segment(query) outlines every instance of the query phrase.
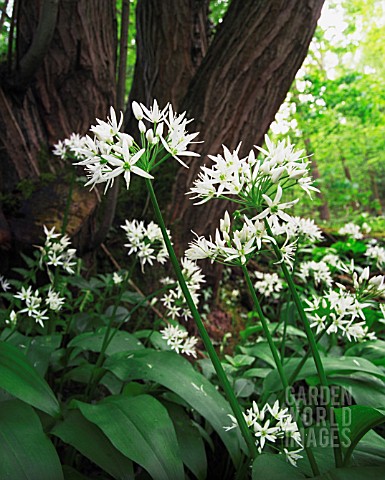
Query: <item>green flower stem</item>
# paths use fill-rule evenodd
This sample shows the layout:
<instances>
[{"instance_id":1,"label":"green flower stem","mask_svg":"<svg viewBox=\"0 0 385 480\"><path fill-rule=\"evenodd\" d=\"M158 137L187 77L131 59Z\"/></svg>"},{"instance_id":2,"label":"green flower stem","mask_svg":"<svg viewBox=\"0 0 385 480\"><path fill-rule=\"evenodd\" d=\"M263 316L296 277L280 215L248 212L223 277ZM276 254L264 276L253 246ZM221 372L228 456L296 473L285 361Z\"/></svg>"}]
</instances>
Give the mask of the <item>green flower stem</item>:
<instances>
[{"instance_id":1,"label":"green flower stem","mask_svg":"<svg viewBox=\"0 0 385 480\"><path fill-rule=\"evenodd\" d=\"M303 324L310 348L315 364L321 385L327 389L329 389L329 385L318 349L316 341L308 319L303 307L294 282L292 277L284 261L282 253L277 244L272 242L272 244L276 257L280 264L285 278L288 285L301 320ZM341 445L338 428L335 423L333 407L332 407L330 400L326 406L327 415L330 425L335 427L337 439L337 445L333 445L333 449L336 467L342 467L342 454ZM267 221L265 220L266 229L270 237L275 238Z\"/></svg>"},{"instance_id":2,"label":"green flower stem","mask_svg":"<svg viewBox=\"0 0 385 480\"><path fill-rule=\"evenodd\" d=\"M241 410L240 406L226 375L197 309L192 298L184 278L177 258L168 235L166 228L151 181L146 179L146 183L151 199L157 221L161 229L162 233L170 258L173 267L182 291L190 310L203 342L218 376L219 381L226 395L243 436L249 450L250 456L254 459L258 454L257 449L252 434L247 425Z\"/></svg>"},{"instance_id":3,"label":"green flower stem","mask_svg":"<svg viewBox=\"0 0 385 480\"><path fill-rule=\"evenodd\" d=\"M296 415L296 422L302 431L304 436L303 443L310 464L314 475L316 476L320 474L319 470L312 451L306 444L306 436L303 423L297 407L297 405L292 395L288 381L281 362L279 353L274 343L274 341L269 330L267 321L264 315L256 294L246 266L242 265L242 271L243 273L257 313L260 320L272 354L279 374L284 391L287 392L290 402L294 407Z\"/></svg>"}]
</instances>

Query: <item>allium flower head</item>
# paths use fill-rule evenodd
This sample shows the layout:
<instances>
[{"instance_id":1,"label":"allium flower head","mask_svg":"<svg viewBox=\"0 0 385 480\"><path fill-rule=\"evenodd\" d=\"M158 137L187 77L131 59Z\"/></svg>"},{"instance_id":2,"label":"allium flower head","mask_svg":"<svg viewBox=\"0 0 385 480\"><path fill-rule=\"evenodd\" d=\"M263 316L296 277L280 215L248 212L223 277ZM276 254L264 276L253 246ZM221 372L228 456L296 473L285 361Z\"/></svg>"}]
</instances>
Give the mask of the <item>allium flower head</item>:
<instances>
[{"instance_id":1,"label":"allium flower head","mask_svg":"<svg viewBox=\"0 0 385 480\"><path fill-rule=\"evenodd\" d=\"M303 449L300 434L297 426L287 408L282 408L277 400L272 407L266 403L263 408L259 408L255 401L252 403L252 407L248 409L243 413L246 423L252 432L254 437L258 452L262 453L266 446L273 447L286 456L287 461L296 467L296 462L299 458L303 458L299 454ZM229 416L232 422L232 426L225 426L224 429L228 431L238 427L236 419L231 414Z\"/></svg>"}]
</instances>

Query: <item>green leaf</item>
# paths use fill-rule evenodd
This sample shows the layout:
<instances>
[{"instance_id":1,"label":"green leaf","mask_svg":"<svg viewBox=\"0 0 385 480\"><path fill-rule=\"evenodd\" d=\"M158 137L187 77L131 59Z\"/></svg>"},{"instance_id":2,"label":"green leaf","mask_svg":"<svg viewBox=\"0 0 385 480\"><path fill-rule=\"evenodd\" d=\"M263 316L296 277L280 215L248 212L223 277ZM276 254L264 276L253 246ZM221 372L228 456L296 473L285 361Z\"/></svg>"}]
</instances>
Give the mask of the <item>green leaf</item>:
<instances>
[{"instance_id":1,"label":"green leaf","mask_svg":"<svg viewBox=\"0 0 385 480\"><path fill-rule=\"evenodd\" d=\"M344 387L348 394L352 396L357 404L369 406L375 408L379 408L385 405L385 383L381 380L371 375L357 372L350 374L346 374L342 377L337 376L333 376L333 384L334 384Z\"/></svg>"},{"instance_id":2,"label":"green leaf","mask_svg":"<svg viewBox=\"0 0 385 480\"><path fill-rule=\"evenodd\" d=\"M91 405L80 402L74 402L79 408L85 417L99 427L112 443L121 453L147 470L154 480L184 479L183 465L181 458L174 428L165 408L153 397L146 395L141 395L136 397L112 396L97 404Z\"/></svg>"},{"instance_id":3,"label":"green leaf","mask_svg":"<svg viewBox=\"0 0 385 480\"><path fill-rule=\"evenodd\" d=\"M7 392L29 404L53 416L60 414L59 404L54 394L46 382L28 362L25 356L15 347L4 342L0 342L0 387L7 391Z\"/></svg>"},{"instance_id":4,"label":"green leaf","mask_svg":"<svg viewBox=\"0 0 385 480\"><path fill-rule=\"evenodd\" d=\"M244 366L249 366L255 361L255 357L250 356L248 355L244 355L238 354L233 357L229 355L225 355L226 360L233 366L237 368L246 367Z\"/></svg>"},{"instance_id":5,"label":"green leaf","mask_svg":"<svg viewBox=\"0 0 385 480\"><path fill-rule=\"evenodd\" d=\"M0 479L5 480L59 480L63 479L63 475L59 459L53 445L43 431L39 418L33 408L18 400L13 400L1 402L0 415Z\"/></svg>"},{"instance_id":6,"label":"green leaf","mask_svg":"<svg viewBox=\"0 0 385 480\"><path fill-rule=\"evenodd\" d=\"M117 331L112 328L110 334L115 331L116 332L112 340L106 350L106 355L111 355L120 352L126 352L132 350L144 349L143 344L133 335L124 331ZM106 333L106 328L102 328L95 332L88 332L78 335L69 342L68 347L77 347L95 352L99 352L101 351L105 333Z\"/></svg>"},{"instance_id":7,"label":"green leaf","mask_svg":"<svg viewBox=\"0 0 385 480\"><path fill-rule=\"evenodd\" d=\"M345 355L348 356L364 357L365 359L370 360L373 364L385 366L385 341L381 340L375 340L356 344L351 347L346 351Z\"/></svg>"},{"instance_id":8,"label":"green leaf","mask_svg":"<svg viewBox=\"0 0 385 480\"><path fill-rule=\"evenodd\" d=\"M234 391L237 397L245 398L250 396L254 391L254 386L255 388L254 382L248 379L242 378L237 378L234 383Z\"/></svg>"},{"instance_id":9,"label":"green leaf","mask_svg":"<svg viewBox=\"0 0 385 480\"><path fill-rule=\"evenodd\" d=\"M345 464L350 458L354 449L363 436L371 429L385 421L385 412L382 410L360 405L354 405L336 409L335 410L335 414L341 437L341 443L345 453Z\"/></svg>"},{"instance_id":10,"label":"green leaf","mask_svg":"<svg viewBox=\"0 0 385 480\"><path fill-rule=\"evenodd\" d=\"M269 365L275 368L275 363L269 346L267 342L259 342L252 346L244 347L240 347L240 349L244 354L252 356L258 358L262 360Z\"/></svg>"},{"instance_id":11,"label":"green leaf","mask_svg":"<svg viewBox=\"0 0 385 480\"><path fill-rule=\"evenodd\" d=\"M325 370L326 375L334 375L343 373L358 372L362 372L373 375L382 379L385 379L385 375L380 369L364 358L348 357L335 358L331 357L329 358L322 358L322 362ZM274 370L264 379L264 389L269 392L274 392L280 390L282 386L280 378L276 370ZM313 359L308 359L296 378L296 381L304 379L313 376L317 376L317 371ZM284 366L284 370L288 378L290 378L301 359L296 358L296 359L291 360Z\"/></svg>"},{"instance_id":12,"label":"green leaf","mask_svg":"<svg viewBox=\"0 0 385 480\"><path fill-rule=\"evenodd\" d=\"M64 442L72 446L83 455L99 466L113 477L117 479L133 479L134 477L132 462L113 446L109 440L97 426L83 417L79 410L71 410L65 420L54 427L52 433L57 436Z\"/></svg>"},{"instance_id":13,"label":"green leaf","mask_svg":"<svg viewBox=\"0 0 385 480\"><path fill-rule=\"evenodd\" d=\"M264 378L271 372L271 368L253 368L246 370L242 375L242 377L247 378Z\"/></svg>"},{"instance_id":14,"label":"green leaf","mask_svg":"<svg viewBox=\"0 0 385 480\"><path fill-rule=\"evenodd\" d=\"M239 437L234 429L226 433L223 427L229 424L228 415L231 411L230 406L224 398L206 378L194 370L192 366L187 360L175 353L156 351L148 349L134 352L127 357L110 357L103 365L123 381L138 380L147 380L159 383L177 394L199 413L208 420L220 437L227 448L236 465L240 457L240 450Z\"/></svg>"},{"instance_id":15,"label":"green leaf","mask_svg":"<svg viewBox=\"0 0 385 480\"><path fill-rule=\"evenodd\" d=\"M67 465L63 465L62 467L64 476L64 480L88 480L89 478L90 477L86 477L73 468Z\"/></svg>"},{"instance_id":16,"label":"green leaf","mask_svg":"<svg viewBox=\"0 0 385 480\"><path fill-rule=\"evenodd\" d=\"M201 434L190 418L181 406L167 402L165 404L176 431L177 438L181 453L181 457L184 463L195 476L198 480L202 480L206 479L207 473L207 462L204 444Z\"/></svg>"},{"instance_id":17,"label":"green leaf","mask_svg":"<svg viewBox=\"0 0 385 480\"><path fill-rule=\"evenodd\" d=\"M351 460L351 464L357 466L385 466L385 439L378 434L373 430L369 430L366 434L360 441L356 447L352 455Z\"/></svg>"},{"instance_id":18,"label":"green leaf","mask_svg":"<svg viewBox=\"0 0 385 480\"><path fill-rule=\"evenodd\" d=\"M353 468L344 468L334 469L327 472L320 476L314 477L314 480L364 480L373 479L377 478L380 479L385 477L385 467L355 467Z\"/></svg>"},{"instance_id":19,"label":"green leaf","mask_svg":"<svg viewBox=\"0 0 385 480\"><path fill-rule=\"evenodd\" d=\"M304 480L305 476L295 467L286 462L282 455L265 453L267 454L258 455L253 463L252 470L252 480L260 480L264 479L279 480Z\"/></svg>"},{"instance_id":20,"label":"green leaf","mask_svg":"<svg viewBox=\"0 0 385 480\"><path fill-rule=\"evenodd\" d=\"M124 302L126 302L132 304L137 304L143 301L145 297L142 295L136 292L130 291L124 291L121 297L121 301Z\"/></svg>"},{"instance_id":21,"label":"green leaf","mask_svg":"<svg viewBox=\"0 0 385 480\"><path fill-rule=\"evenodd\" d=\"M29 337L15 331L6 343L13 345L23 352L29 361L42 377L46 374L53 352L60 347L62 336L58 334ZM10 329L5 329L1 335L2 340L10 334Z\"/></svg>"}]
</instances>

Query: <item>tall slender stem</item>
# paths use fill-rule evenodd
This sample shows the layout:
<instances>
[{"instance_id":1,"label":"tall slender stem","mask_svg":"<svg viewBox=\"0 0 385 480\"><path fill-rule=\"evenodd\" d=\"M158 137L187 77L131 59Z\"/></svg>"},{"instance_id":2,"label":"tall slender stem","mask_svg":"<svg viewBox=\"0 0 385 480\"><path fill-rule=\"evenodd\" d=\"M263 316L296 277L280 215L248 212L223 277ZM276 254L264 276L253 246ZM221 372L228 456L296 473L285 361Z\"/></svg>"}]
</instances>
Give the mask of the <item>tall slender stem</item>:
<instances>
[{"instance_id":1,"label":"tall slender stem","mask_svg":"<svg viewBox=\"0 0 385 480\"><path fill-rule=\"evenodd\" d=\"M316 476L320 474L319 470L312 451L306 444L306 436L303 423L299 413L297 409L297 405L293 398L287 378L281 362L279 353L274 343L274 341L269 330L267 321L264 315L256 294L246 266L242 265L242 270L250 293L254 304L255 309L261 322L267 340L282 383L283 389L287 392L291 405L293 405L296 413L296 420L297 424L301 429L305 438L303 438L303 444L311 466L314 475Z\"/></svg>"},{"instance_id":2,"label":"tall slender stem","mask_svg":"<svg viewBox=\"0 0 385 480\"><path fill-rule=\"evenodd\" d=\"M305 330L306 334L321 384L324 388L329 389L329 385L318 349L316 341L308 319L297 291L292 277L286 265L281 251L277 244L272 242L272 244L276 257L280 264L283 273L291 293L292 297ZM327 417L331 427L334 427L336 433L337 445L333 445L333 449L335 460L336 467L342 467L342 454L341 445L338 428L334 419L334 412L330 401L331 395L328 395L329 399L326 408ZM270 237L275 238L268 222L265 219L265 224L267 232Z\"/></svg>"},{"instance_id":3,"label":"tall slender stem","mask_svg":"<svg viewBox=\"0 0 385 480\"><path fill-rule=\"evenodd\" d=\"M157 221L161 229L162 233L170 258L173 267L178 281L189 308L197 327L203 342L218 376L219 381L226 395L248 448L251 457L255 458L258 454L252 434L247 425L241 410L240 406L226 375L208 334L193 300L190 293L182 273L180 265L168 235L166 228L151 181L146 178L146 183L152 203Z\"/></svg>"}]
</instances>

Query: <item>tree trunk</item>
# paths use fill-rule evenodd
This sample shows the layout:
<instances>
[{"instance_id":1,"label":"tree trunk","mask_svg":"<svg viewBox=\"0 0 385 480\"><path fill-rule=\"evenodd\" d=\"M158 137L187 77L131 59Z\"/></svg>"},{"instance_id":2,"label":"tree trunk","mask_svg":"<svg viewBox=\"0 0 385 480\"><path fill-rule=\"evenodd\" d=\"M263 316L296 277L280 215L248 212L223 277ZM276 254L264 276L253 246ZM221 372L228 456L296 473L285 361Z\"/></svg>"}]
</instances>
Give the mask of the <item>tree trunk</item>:
<instances>
[{"instance_id":1,"label":"tree trunk","mask_svg":"<svg viewBox=\"0 0 385 480\"><path fill-rule=\"evenodd\" d=\"M114 104L116 39L114 3L101 0L90 2L86 0L62 0L55 18L42 22L47 11L44 7L50 4L52 8L49 12L51 16L57 0L45 0L39 3L21 0L17 19L17 36L15 56L10 73L2 76L0 87L0 125L1 133L0 144L2 159L0 166L0 191L9 192L18 181L24 178L37 178L43 165L47 161L49 170L56 170L57 161L50 161L47 147L76 131L84 134L97 116L105 117L110 105ZM56 23L52 36L52 20ZM52 37L51 42L44 34Z\"/></svg>"},{"instance_id":2,"label":"tree trunk","mask_svg":"<svg viewBox=\"0 0 385 480\"><path fill-rule=\"evenodd\" d=\"M96 117L105 118L110 105L115 105L116 25L114 2L79 0L43 0L36 2L18 0L16 14L17 35L13 57L6 65L1 65L0 90L0 192L14 196L14 187L21 181L38 181L41 172L60 173L66 165L50 153L50 147L60 139L66 138L73 132L86 133ZM35 230L32 218L24 218L21 210L14 216L4 202L4 213L11 227L14 240L28 243L30 232ZM48 217L52 204L42 205L38 223L55 224L60 228L60 220L63 216L68 188L61 193L63 199L56 218ZM89 202L77 194L78 210L75 214L81 214L84 222L96 207L95 197L90 205L91 211L86 213L82 208ZM78 230L82 224L81 217L76 223ZM91 226L85 224L85 230Z\"/></svg>"},{"instance_id":3,"label":"tree trunk","mask_svg":"<svg viewBox=\"0 0 385 480\"><path fill-rule=\"evenodd\" d=\"M305 57L321 11L323 0L276 0L268 2L251 0L233 0L216 36L191 83L182 105L195 120L193 130L201 131L200 138L206 142L198 145L201 155L220 153L222 144L234 149L242 140L241 155L246 155L253 145L262 143L263 137L285 97L295 76ZM192 160L189 170L180 169L177 176L172 204L173 214L172 220L178 224L181 247L185 248L186 231L192 230L199 234L213 233L224 211L230 207L224 202L210 202L200 206L192 206L192 202L186 195L203 162Z\"/></svg>"},{"instance_id":4,"label":"tree trunk","mask_svg":"<svg viewBox=\"0 0 385 480\"><path fill-rule=\"evenodd\" d=\"M135 132L137 125L135 118L131 115L131 102L135 100L150 105L156 98L161 108L169 102L178 110L190 84L208 48L208 8L209 0L167 0L160 2L149 0L138 0L136 12L136 36L137 54L133 82L130 94L130 100L126 114L127 119L126 130Z\"/></svg>"},{"instance_id":5,"label":"tree trunk","mask_svg":"<svg viewBox=\"0 0 385 480\"><path fill-rule=\"evenodd\" d=\"M347 164L346 159L342 154L341 156L341 161L344 172L346 179L350 182L352 182L352 178L350 170L348 165Z\"/></svg>"}]
</instances>

